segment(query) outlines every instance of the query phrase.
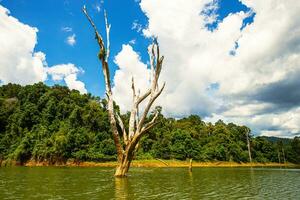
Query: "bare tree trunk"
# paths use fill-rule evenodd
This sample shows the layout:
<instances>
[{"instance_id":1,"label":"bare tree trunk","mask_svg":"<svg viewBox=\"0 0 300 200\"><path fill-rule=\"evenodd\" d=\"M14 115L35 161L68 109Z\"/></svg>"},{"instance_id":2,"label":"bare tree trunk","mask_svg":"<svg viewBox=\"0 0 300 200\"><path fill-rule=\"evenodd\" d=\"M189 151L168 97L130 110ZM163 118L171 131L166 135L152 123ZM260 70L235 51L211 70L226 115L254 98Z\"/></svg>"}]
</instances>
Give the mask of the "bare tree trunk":
<instances>
[{"instance_id":1,"label":"bare tree trunk","mask_svg":"<svg viewBox=\"0 0 300 200\"><path fill-rule=\"evenodd\" d=\"M111 85L108 61L110 49L109 34L111 25L108 24L106 12L104 12L106 31L106 35L107 41L105 46L102 36L99 33L94 23L88 14L84 5L83 11L95 32L95 37L100 48L98 55L98 57L102 65L102 71L104 76L106 88L106 94L108 103L107 108L112 132L115 145L117 151L118 163L115 174L116 177L124 177L129 170L131 162L138 147L138 142L145 133L156 124L156 120L159 114L157 109L150 122L146 123L147 116L154 102L162 92L165 86L165 82L160 89L158 86L158 81L160 74L164 57L159 55L159 47L156 38L150 47L149 51L151 74L150 88L145 93L141 95L139 91L136 92L134 80L132 76L132 92L133 102L129 122L128 131L126 131L122 118L119 115L114 109L114 103ZM148 99L148 101L142 114L139 118L139 104L144 101ZM123 135L123 145L121 142L120 135ZM119 133L118 127L120 128L121 132Z\"/></svg>"},{"instance_id":2,"label":"bare tree trunk","mask_svg":"<svg viewBox=\"0 0 300 200\"><path fill-rule=\"evenodd\" d=\"M115 174L116 177L122 177L126 176L126 174L129 170L130 165L130 161L128 160L125 162L123 162L119 163L119 164L116 169Z\"/></svg>"},{"instance_id":3,"label":"bare tree trunk","mask_svg":"<svg viewBox=\"0 0 300 200\"><path fill-rule=\"evenodd\" d=\"M280 154L279 149L278 152L278 162L281 163Z\"/></svg>"},{"instance_id":4,"label":"bare tree trunk","mask_svg":"<svg viewBox=\"0 0 300 200\"><path fill-rule=\"evenodd\" d=\"M189 171L192 172L192 163L193 161L192 160L194 159L190 158L189 161Z\"/></svg>"},{"instance_id":5,"label":"bare tree trunk","mask_svg":"<svg viewBox=\"0 0 300 200\"><path fill-rule=\"evenodd\" d=\"M115 172L115 176L118 177L124 177L129 170L130 166L132 160L134 155L134 151L128 149L128 150L123 153L122 159L119 163L118 161L118 165Z\"/></svg>"},{"instance_id":6,"label":"bare tree trunk","mask_svg":"<svg viewBox=\"0 0 300 200\"><path fill-rule=\"evenodd\" d=\"M285 152L283 147L282 146L282 151L283 155L284 165L286 163Z\"/></svg>"},{"instance_id":7,"label":"bare tree trunk","mask_svg":"<svg viewBox=\"0 0 300 200\"><path fill-rule=\"evenodd\" d=\"M249 135L250 130L247 128L246 139L247 137L247 142L248 152L249 158L249 162L252 163L251 148L250 144Z\"/></svg>"}]
</instances>

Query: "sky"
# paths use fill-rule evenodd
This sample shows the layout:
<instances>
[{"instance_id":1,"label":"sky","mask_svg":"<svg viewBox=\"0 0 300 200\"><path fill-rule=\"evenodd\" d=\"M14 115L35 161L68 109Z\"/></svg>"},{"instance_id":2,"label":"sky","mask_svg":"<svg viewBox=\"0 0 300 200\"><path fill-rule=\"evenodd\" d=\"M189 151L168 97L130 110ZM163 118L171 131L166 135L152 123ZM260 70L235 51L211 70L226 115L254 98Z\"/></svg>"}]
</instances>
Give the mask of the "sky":
<instances>
[{"instance_id":1,"label":"sky","mask_svg":"<svg viewBox=\"0 0 300 200\"><path fill-rule=\"evenodd\" d=\"M165 0L55 0L15 0L0 0L0 84L17 83L22 85L33 84L41 81L48 85L61 84L84 93L104 97L105 89L100 63L97 59L98 48L93 31L81 10L84 4L105 39L104 8L108 14L108 20L112 27L110 36L111 52L109 62L113 84L113 94L122 111L126 112L130 108L132 100L130 81L133 76L138 89L144 92L149 85L149 57L147 51L153 37L157 37L161 52L165 57L159 84L166 81L166 87L156 104L162 106L164 116L180 118L193 114L197 114L206 121L215 122L220 119L227 123L232 122L250 127L253 135L261 135L283 137L292 137L300 135L300 46L300 2L293 0Z\"/></svg>"}]
</instances>

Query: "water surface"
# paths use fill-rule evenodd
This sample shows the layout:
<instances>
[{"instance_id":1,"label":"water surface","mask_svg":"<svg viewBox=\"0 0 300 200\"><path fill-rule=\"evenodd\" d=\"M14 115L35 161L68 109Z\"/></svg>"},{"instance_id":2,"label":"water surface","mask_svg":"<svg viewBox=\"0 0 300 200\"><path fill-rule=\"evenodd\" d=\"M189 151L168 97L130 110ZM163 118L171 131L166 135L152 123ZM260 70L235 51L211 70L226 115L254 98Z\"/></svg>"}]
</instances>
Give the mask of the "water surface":
<instances>
[{"instance_id":1,"label":"water surface","mask_svg":"<svg viewBox=\"0 0 300 200\"><path fill-rule=\"evenodd\" d=\"M90 200L97 199L202 199L300 199L300 169L258 168L194 168L191 174L186 168L131 168L129 177L125 179L117 179L113 177L114 172L114 168L104 168L94 167L90 168L64 167L14 167L10 168L0 168L0 199L86 199Z\"/></svg>"}]
</instances>

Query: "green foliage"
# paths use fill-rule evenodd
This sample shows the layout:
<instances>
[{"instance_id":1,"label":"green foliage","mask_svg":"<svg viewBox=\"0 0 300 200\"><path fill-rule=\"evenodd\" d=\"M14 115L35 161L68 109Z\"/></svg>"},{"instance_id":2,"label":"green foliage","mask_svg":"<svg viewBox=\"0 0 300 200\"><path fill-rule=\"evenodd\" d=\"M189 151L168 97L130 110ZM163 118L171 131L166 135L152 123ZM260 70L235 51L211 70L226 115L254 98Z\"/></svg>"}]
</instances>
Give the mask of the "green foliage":
<instances>
[{"instance_id":1,"label":"green foliage","mask_svg":"<svg viewBox=\"0 0 300 200\"><path fill-rule=\"evenodd\" d=\"M32 85L24 86L13 84L4 85L0 87L0 163L5 160L9 163L16 162L21 164L30 160L53 163L64 163L69 159L77 162L84 161L103 161L116 160L116 151L111 132L106 109L107 101L89 95L81 95L78 91L70 90L66 87L56 85L50 88L42 83ZM220 120L214 124L204 122L199 116L194 115L178 120L171 118L165 118L161 113L161 107L156 107L159 112L158 122L139 143L139 148L136 155L136 159L151 159L156 158L185 160L191 158L200 161L226 161L249 162L246 136L246 127L236 125L232 123L226 124ZM252 157L255 162L286 162L300 163L300 138L288 139L283 139L263 137L254 137L250 136ZM129 112L121 116L126 127L129 119ZM152 112L147 121L154 117ZM114 107L119 111L118 105Z\"/></svg>"},{"instance_id":2,"label":"green foliage","mask_svg":"<svg viewBox=\"0 0 300 200\"><path fill-rule=\"evenodd\" d=\"M43 161L51 163L64 162L68 159L81 160L96 160L101 161L115 159L115 150L111 136L106 111L100 104L100 99L89 95L80 95L78 91L70 90L66 87L56 85L50 88L42 83L30 85L24 87L14 84L5 85L0 87L0 160L11 159L21 163L25 162L31 159L37 161Z\"/></svg>"}]
</instances>

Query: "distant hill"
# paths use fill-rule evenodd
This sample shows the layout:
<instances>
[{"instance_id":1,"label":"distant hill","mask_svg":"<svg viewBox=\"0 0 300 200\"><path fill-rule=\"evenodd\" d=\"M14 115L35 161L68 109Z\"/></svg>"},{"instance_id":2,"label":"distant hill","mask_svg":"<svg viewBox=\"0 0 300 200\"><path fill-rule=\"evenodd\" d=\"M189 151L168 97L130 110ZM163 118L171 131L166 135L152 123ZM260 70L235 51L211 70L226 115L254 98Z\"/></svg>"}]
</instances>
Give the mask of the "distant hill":
<instances>
[{"instance_id":1,"label":"distant hill","mask_svg":"<svg viewBox=\"0 0 300 200\"><path fill-rule=\"evenodd\" d=\"M271 142L276 143L277 141L281 141L285 144L287 144L293 140L289 138L283 138L271 136L262 136L262 137Z\"/></svg>"}]
</instances>

